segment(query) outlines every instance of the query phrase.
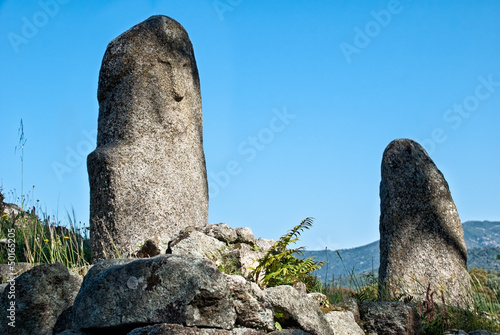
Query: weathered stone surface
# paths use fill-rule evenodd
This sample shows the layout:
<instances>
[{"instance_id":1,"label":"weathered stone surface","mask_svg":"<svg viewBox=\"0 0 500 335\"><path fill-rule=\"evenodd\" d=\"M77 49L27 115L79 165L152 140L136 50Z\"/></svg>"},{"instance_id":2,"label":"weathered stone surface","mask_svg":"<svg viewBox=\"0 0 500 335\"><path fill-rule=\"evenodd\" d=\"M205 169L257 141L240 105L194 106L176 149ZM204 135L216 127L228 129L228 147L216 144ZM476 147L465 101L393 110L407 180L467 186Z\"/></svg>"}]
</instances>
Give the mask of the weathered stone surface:
<instances>
[{"instance_id":1,"label":"weathered stone surface","mask_svg":"<svg viewBox=\"0 0 500 335\"><path fill-rule=\"evenodd\" d=\"M265 301L265 294L255 283L246 281L242 276L234 275L227 275L226 278L231 291L232 292L234 304L237 315L236 324L244 327L260 329L270 331L275 330L272 306Z\"/></svg>"},{"instance_id":2,"label":"weathered stone surface","mask_svg":"<svg viewBox=\"0 0 500 335\"><path fill-rule=\"evenodd\" d=\"M258 238L256 241L256 243L259 249L259 251L263 252L267 252L275 243L275 241L271 239Z\"/></svg>"},{"instance_id":3,"label":"weathered stone surface","mask_svg":"<svg viewBox=\"0 0 500 335\"><path fill-rule=\"evenodd\" d=\"M218 224L210 224L203 229L203 232L207 235L216 238L216 239L225 243L234 243L238 237L236 231L223 222Z\"/></svg>"},{"instance_id":4,"label":"weathered stone surface","mask_svg":"<svg viewBox=\"0 0 500 335\"><path fill-rule=\"evenodd\" d=\"M359 307L362 321L364 325L364 330L368 333L372 333L388 335L415 335L423 333L422 329L421 320L415 307L405 304L402 302L363 302Z\"/></svg>"},{"instance_id":5,"label":"weathered stone surface","mask_svg":"<svg viewBox=\"0 0 500 335\"><path fill-rule=\"evenodd\" d=\"M318 305L319 307L324 306L328 299L326 295L322 293L316 292L314 292L307 294L309 298L310 298L315 301Z\"/></svg>"},{"instance_id":6,"label":"weathered stone surface","mask_svg":"<svg viewBox=\"0 0 500 335\"><path fill-rule=\"evenodd\" d=\"M266 299L272 306L275 312L277 311L285 315L284 320L278 320L282 326L292 325L298 325L301 329L314 335L328 335L334 333L315 301L311 299L305 294L300 293L294 288L290 286L278 286L265 289Z\"/></svg>"},{"instance_id":7,"label":"weathered stone surface","mask_svg":"<svg viewBox=\"0 0 500 335\"><path fill-rule=\"evenodd\" d=\"M357 322L359 325L361 320L360 316L359 307L357 302L356 299L351 297L346 299L342 302L338 304L336 304L336 306L341 308L344 310L352 312L356 322Z\"/></svg>"},{"instance_id":8,"label":"weathered stone surface","mask_svg":"<svg viewBox=\"0 0 500 335\"><path fill-rule=\"evenodd\" d=\"M57 319L57 320L53 329L53 333L55 334L63 332L67 330L71 330L72 328L72 306L62 312Z\"/></svg>"},{"instance_id":9,"label":"weathered stone surface","mask_svg":"<svg viewBox=\"0 0 500 335\"><path fill-rule=\"evenodd\" d=\"M0 334L37 334L42 335L47 334L51 334L58 318L63 312L72 305L82 282L81 277L69 271L67 267L59 263L53 264L45 264L35 267L19 276L12 281L14 290L11 290L10 283L0 297ZM9 310L12 302L14 302L15 314L14 318L9 318L11 315ZM12 327L7 324L13 320L16 327ZM9 296L9 293L14 293L15 297Z\"/></svg>"},{"instance_id":10,"label":"weathered stone surface","mask_svg":"<svg viewBox=\"0 0 500 335\"><path fill-rule=\"evenodd\" d=\"M187 228L180 234L175 236L173 240L169 242L168 246L167 253L177 255L192 255L201 257L210 258L214 255L217 255L226 248L226 244L197 230L192 230L191 228Z\"/></svg>"},{"instance_id":11,"label":"weathered stone surface","mask_svg":"<svg viewBox=\"0 0 500 335\"><path fill-rule=\"evenodd\" d=\"M13 218L17 217L19 214L20 213L24 212L22 209L22 208L15 204L11 203L3 203L3 207L1 213L0 211L0 215L2 214L6 214Z\"/></svg>"},{"instance_id":12,"label":"weathered stone surface","mask_svg":"<svg viewBox=\"0 0 500 335\"><path fill-rule=\"evenodd\" d=\"M366 335L362 329L356 322L353 313L350 311L332 311L324 315L327 321L328 321L335 334L350 335Z\"/></svg>"},{"instance_id":13,"label":"weathered stone surface","mask_svg":"<svg viewBox=\"0 0 500 335\"><path fill-rule=\"evenodd\" d=\"M242 243L253 244L257 241L256 240L253 233L251 229L247 227L242 227L238 228L234 228L237 235L237 239L236 242L238 243Z\"/></svg>"},{"instance_id":14,"label":"weathered stone surface","mask_svg":"<svg viewBox=\"0 0 500 335\"><path fill-rule=\"evenodd\" d=\"M238 263L240 273L244 276L248 276L253 270L252 269L258 267L258 260L264 257L265 253L256 251L248 244L241 243L238 248L235 249L234 252L236 256L239 261L239 265Z\"/></svg>"},{"instance_id":15,"label":"weathered stone surface","mask_svg":"<svg viewBox=\"0 0 500 335\"><path fill-rule=\"evenodd\" d=\"M55 333L57 335L95 335L95 333L91 333L87 332L77 331L70 329L68 330L63 331L65 332Z\"/></svg>"},{"instance_id":16,"label":"weathered stone surface","mask_svg":"<svg viewBox=\"0 0 500 335\"><path fill-rule=\"evenodd\" d=\"M309 335L310 333L304 331L299 329L283 329L285 330L280 330L274 331L268 334L277 335Z\"/></svg>"},{"instance_id":17,"label":"weathered stone surface","mask_svg":"<svg viewBox=\"0 0 500 335\"><path fill-rule=\"evenodd\" d=\"M153 16L119 36L109 43L103 59L99 78L98 99L100 107L99 112L97 147L87 158L91 194L90 211L91 245L94 261L119 255L124 256L135 253L138 245L149 239L158 238L162 252L172 235L187 226L205 226L208 222L208 189L202 139L202 112L199 77L192 46L187 33L179 23L167 16Z\"/></svg>"},{"instance_id":18,"label":"weathered stone surface","mask_svg":"<svg viewBox=\"0 0 500 335\"><path fill-rule=\"evenodd\" d=\"M213 329L202 328L192 327L185 327L181 325L175 324L157 324L155 325L149 326L135 329L127 334L130 335L171 335L175 334L180 335L195 335L199 334L204 335L265 335L265 332L252 329L244 328L240 328L231 330Z\"/></svg>"},{"instance_id":19,"label":"weathered stone surface","mask_svg":"<svg viewBox=\"0 0 500 335\"><path fill-rule=\"evenodd\" d=\"M406 139L392 141L385 150L382 162L382 179L380 187L381 208L380 227L380 259L379 278L383 288L382 293L389 296L407 295L420 300L425 300L426 289L430 283L432 290L439 292L442 288L445 293L446 303L466 308L470 305L470 282L466 267L467 254L462 227L457 210L451 196L446 180L423 148L416 142Z\"/></svg>"},{"instance_id":20,"label":"weathered stone surface","mask_svg":"<svg viewBox=\"0 0 500 335\"><path fill-rule=\"evenodd\" d=\"M250 241L255 240L250 229L242 228L233 229L224 223L220 224L213 224L203 227L189 227L185 228L175 235L169 243L166 253L179 255L183 254L204 257L214 261L216 265L226 269L231 268L231 273L237 273L246 276L250 274L252 268L256 267L258 264L257 260L263 257L266 253L255 251L255 243ZM244 231L244 238L248 243L242 242L238 237L237 231Z\"/></svg>"},{"instance_id":21,"label":"weathered stone surface","mask_svg":"<svg viewBox=\"0 0 500 335\"><path fill-rule=\"evenodd\" d=\"M159 323L174 323L189 326L212 327L229 329L233 328L236 318L231 294L224 275L209 261L195 256L162 255L154 257L135 260L105 260L98 263L87 274L73 306L73 329L78 330L101 329L133 329L138 326Z\"/></svg>"}]
</instances>

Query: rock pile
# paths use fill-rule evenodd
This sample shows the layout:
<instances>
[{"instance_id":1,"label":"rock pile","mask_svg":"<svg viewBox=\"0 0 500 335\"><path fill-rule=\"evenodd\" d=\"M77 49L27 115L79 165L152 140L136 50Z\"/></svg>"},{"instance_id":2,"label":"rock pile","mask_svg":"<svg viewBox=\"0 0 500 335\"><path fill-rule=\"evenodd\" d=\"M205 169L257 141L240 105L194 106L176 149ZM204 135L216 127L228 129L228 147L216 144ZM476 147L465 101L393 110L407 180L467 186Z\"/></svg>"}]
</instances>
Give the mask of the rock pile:
<instances>
[{"instance_id":1,"label":"rock pile","mask_svg":"<svg viewBox=\"0 0 500 335\"><path fill-rule=\"evenodd\" d=\"M26 272L14 280L17 290L16 302L25 307L16 309L16 328L10 328L5 323L0 326L0 332L8 334L99 334L106 332L117 334L267 334L361 334L362 330L350 311L342 312L334 311L324 315L319 307L324 298L318 293L308 293L290 286L281 286L262 289L255 283L240 275L231 275L220 272L216 264L227 255L236 256L231 259L239 273L249 272L249 266L273 244L272 240L256 239L249 228L232 228L225 224L213 224L202 227L189 227L184 229L169 242L169 254L162 254L151 258L102 260L93 266L83 280L60 264L38 266ZM0 307L5 314L10 303L8 285L0 299ZM276 330L277 320L285 330ZM221 249L213 248L212 245L225 246Z\"/></svg>"}]
</instances>

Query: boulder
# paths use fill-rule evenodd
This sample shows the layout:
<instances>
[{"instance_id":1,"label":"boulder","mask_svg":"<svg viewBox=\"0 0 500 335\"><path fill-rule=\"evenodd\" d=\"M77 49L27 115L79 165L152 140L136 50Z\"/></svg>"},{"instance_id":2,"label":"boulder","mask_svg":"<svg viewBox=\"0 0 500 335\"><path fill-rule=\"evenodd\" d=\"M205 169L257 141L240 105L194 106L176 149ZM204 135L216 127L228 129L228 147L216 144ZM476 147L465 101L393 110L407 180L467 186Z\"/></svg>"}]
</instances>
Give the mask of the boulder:
<instances>
[{"instance_id":1,"label":"boulder","mask_svg":"<svg viewBox=\"0 0 500 335\"><path fill-rule=\"evenodd\" d=\"M230 290L225 277L212 263L200 257L185 255L161 255L154 257L135 260L125 259L105 260L95 264L84 279L82 286L73 306L73 330L131 330L140 326L158 323L171 323L202 327L232 329L236 320L236 316Z\"/></svg>"},{"instance_id":2,"label":"boulder","mask_svg":"<svg viewBox=\"0 0 500 335\"><path fill-rule=\"evenodd\" d=\"M188 255L194 255L207 258L216 263L216 265L226 273L237 274L248 276L254 267L258 265L257 260L265 256L264 252L256 251L255 244L252 240L256 241L249 228L238 228L234 229L223 223L219 224L213 224L203 227L187 227L174 236L168 244L167 254ZM237 231L243 232L244 238L239 238ZM241 242L244 240L249 243Z\"/></svg>"},{"instance_id":3,"label":"boulder","mask_svg":"<svg viewBox=\"0 0 500 335\"><path fill-rule=\"evenodd\" d=\"M252 271L252 269L258 267L258 260L264 257L265 253L256 251L248 244L241 243L232 251L238 260L237 264L239 268L239 272L244 276L248 276Z\"/></svg>"},{"instance_id":4,"label":"boulder","mask_svg":"<svg viewBox=\"0 0 500 335\"><path fill-rule=\"evenodd\" d=\"M0 334L36 334L40 335L51 334L58 319L64 311L72 306L82 282L81 277L73 273L65 266L59 263L53 264L43 264L35 267L10 281L0 298Z\"/></svg>"},{"instance_id":5,"label":"boulder","mask_svg":"<svg viewBox=\"0 0 500 335\"><path fill-rule=\"evenodd\" d=\"M227 244L235 243L238 237L236 231L223 222L218 224L210 224L203 229L203 232L207 235L215 238L218 240L223 242Z\"/></svg>"},{"instance_id":6,"label":"boulder","mask_svg":"<svg viewBox=\"0 0 500 335\"><path fill-rule=\"evenodd\" d=\"M406 139L399 139L390 143L383 154L382 167L382 180L380 186L381 211L380 222L380 261L379 276L382 298L390 300L399 297L412 297L417 301L425 301L427 287L436 292L444 291L446 304L466 308L472 304L470 281L466 266L467 254L462 226L446 180L423 148L416 142Z\"/></svg>"},{"instance_id":7,"label":"boulder","mask_svg":"<svg viewBox=\"0 0 500 335\"><path fill-rule=\"evenodd\" d=\"M325 305L326 302L327 304L328 299L326 295L322 293L317 292L313 292L307 294L309 298L310 298L313 300L321 307Z\"/></svg>"},{"instance_id":8,"label":"boulder","mask_svg":"<svg viewBox=\"0 0 500 335\"><path fill-rule=\"evenodd\" d=\"M325 335L334 334L328 322L325 318L316 302L310 298L305 294L299 292L294 288L290 286L278 286L265 289L266 299L273 308L275 314L278 313L280 317L276 317L284 329L293 326L297 326L301 329L314 335Z\"/></svg>"},{"instance_id":9,"label":"boulder","mask_svg":"<svg viewBox=\"0 0 500 335\"><path fill-rule=\"evenodd\" d=\"M214 329L191 327L186 327L182 325L174 324L158 324L150 326L135 329L127 334L130 335L169 335L173 334L180 335L245 335L265 335L265 332L253 329L243 328L236 328L232 330Z\"/></svg>"},{"instance_id":10,"label":"boulder","mask_svg":"<svg viewBox=\"0 0 500 335\"><path fill-rule=\"evenodd\" d=\"M359 305L361 319L364 326L364 330L368 333L372 333L388 335L414 335L423 334L422 326L420 317L415 307L401 302L364 302Z\"/></svg>"},{"instance_id":11,"label":"boulder","mask_svg":"<svg viewBox=\"0 0 500 335\"><path fill-rule=\"evenodd\" d=\"M363 330L356 322L354 315L351 311L332 311L325 314L326 321L328 321L335 334L350 335L365 335Z\"/></svg>"},{"instance_id":12,"label":"boulder","mask_svg":"<svg viewBox=\"0 0 500 335\"><path fill-rule=\"evenodd\" d=\"M343 310L352 312L353 315L355 319L356 323L360 324L361 322L360 314L359 309L358 303L356 299L351 297L346 299L342 302L338 304L334 305L337 307Z\"/></svg>"},{"instance_id":13,"label":"boulder","mask_svg":"<svg viewBox=\"0 0 500 335\"><path fill-rule=\"evenodd\" d=\"M175 236L168 244L167 253L177 255L191 255L213 259L212 255L217 255L226 249L226 244L211 236L207 235L193 227L188 227Z\"/></svg>"},{"instance_id":14,"label":"boulder","mask_svg":"<svg viewBox=\"0 0 500 335\"><path fill-rule=\"evenodd\" d=\"M272 307L265 299L265 293L259 288L257 284L248 281L241 276L235 275L227 275L226 278L232 294L234 303L235 310L237 315L236 324L240 326L251 328L262 329L267 331L271 331L275 329L273 312Z\"/></svg>"},{"instance_id":15,"label":"boulder","mask_svg":"<svg viewBox=\"0 0 500 335\"><path fill-rule=\"evenodd\" d=\"M208 188L203 147L201 98L199 77L192 45L185 29L177 22L169 17L158 15L139 23L110 42L104 56L99 76L98 93L99 109L97 147L87 158L90 188L90 236L93 262L106 258L123 257L137 253L138 246L149 239L159 239L159 248L164 252L166 244L177 231L188 226L204 226L208 224Z\"/></svg>"},{"instance_id":16,"label":"boulder","mask_svg":"<svg viewBox=\"0 0 500 335\"><path fill-rule=\"evenodd\" d=\"M255 243L256 243L258 247L260 252L267 252L275 243L275 241L271 239L258 238Z\"/></svg>"},{"instance_id":17,"label":"boulder","mask_svg":"<svg viewBox=\"0 0 500 335\"><path fill-rule=\"evenodd\" d=\"M255 244L256 240L253 233L251 229L247 227L242 227L234 229L237 236L236 243L242 243L251 244L249 245Z\"/></svg>"},{"instance_id":18,"label":"boulder","mask_svg":"<svg viewBox=\"0 0 500 335\"><path fill-rule=\"evenodd\" d=\"M309 335L311 334L300 329L295 329L289 328L291 329L286 329L274 331L268 334L277 335Z\"/></svg>"}]
</instances>

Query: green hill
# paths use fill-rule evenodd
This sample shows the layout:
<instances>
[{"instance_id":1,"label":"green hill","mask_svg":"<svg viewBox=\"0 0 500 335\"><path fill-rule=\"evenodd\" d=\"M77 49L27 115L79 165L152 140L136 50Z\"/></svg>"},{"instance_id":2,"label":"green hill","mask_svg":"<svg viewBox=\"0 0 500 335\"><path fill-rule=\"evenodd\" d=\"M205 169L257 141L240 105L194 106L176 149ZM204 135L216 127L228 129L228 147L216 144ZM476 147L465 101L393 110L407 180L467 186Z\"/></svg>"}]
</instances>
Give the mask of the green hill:
<instances>
[{"instance_id":1,"label":"green hill","mask_svg":"<svg viewBox=\"0 0 500 335\"><path fill-rule=\"evenodd\" d=\"M337 251L327 250L321 250L317 251L307 250L304 253L304 257L313 257L319 261L329 261L329 263L315 273L323 280L348 276L353 273L357 274L374 271L376 274L380 263L379 240L367 245L349 249L342 249ZM464 223L463 222L464 236L468 251L468 268L478 267L483 269L500 271L500 260L496 260L496 255L500 254L500 222L482 221L469 221Z\"/></svg>"}]
</instances>

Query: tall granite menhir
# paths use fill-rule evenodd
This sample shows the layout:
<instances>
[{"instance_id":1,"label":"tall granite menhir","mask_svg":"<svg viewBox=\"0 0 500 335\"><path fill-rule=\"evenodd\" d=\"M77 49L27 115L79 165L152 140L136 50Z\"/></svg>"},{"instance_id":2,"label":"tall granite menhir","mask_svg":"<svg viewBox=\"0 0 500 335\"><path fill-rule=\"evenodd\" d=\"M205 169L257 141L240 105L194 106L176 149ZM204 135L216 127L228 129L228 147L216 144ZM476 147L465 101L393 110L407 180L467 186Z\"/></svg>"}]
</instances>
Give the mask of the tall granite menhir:
<instances>
[{"instance_id":1,"label":"tall granite menhir","mask_svg":"<svg viewBox=\"0 0 500 335\"><path fill-rule=\"evenodd\" d=\"M412 296L415 302L424 301L429 283L431 292L436 291L433 298L436 303L441 303L441 290L443 291L446 303L464 308L470 305L470 281L466 266L467 253L462 226L446 180L423 148L416 142L406 139L399 139L390 143L383 154L382 167L382 179L380 187L381 210L380 225L380 260L379 277L382 297Z\"/></svg>"},{"instance_id":2,"label":"tall granite menhir","mask_svg":"<svg viewBox=\"0 0 500 335\"><path fill-rule=\"evenodd\" d=\"M124 257L135 252L146 239L154 240L163 251L172 235L187 226L200 226L208 224L208 189L202 139L202 110L199 78L192 45L184 28L177 21L165 16L153 16L132 28L110 42L105 53L100 71L98 92L99 110L97 148L87 158L91 196L90 211L91 245L93 261L119 256Z\"/></svg>"}]
</instances>

